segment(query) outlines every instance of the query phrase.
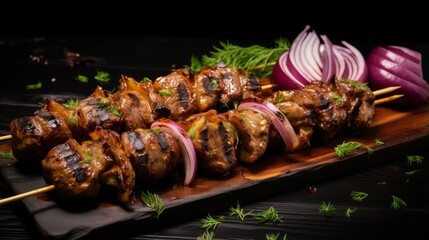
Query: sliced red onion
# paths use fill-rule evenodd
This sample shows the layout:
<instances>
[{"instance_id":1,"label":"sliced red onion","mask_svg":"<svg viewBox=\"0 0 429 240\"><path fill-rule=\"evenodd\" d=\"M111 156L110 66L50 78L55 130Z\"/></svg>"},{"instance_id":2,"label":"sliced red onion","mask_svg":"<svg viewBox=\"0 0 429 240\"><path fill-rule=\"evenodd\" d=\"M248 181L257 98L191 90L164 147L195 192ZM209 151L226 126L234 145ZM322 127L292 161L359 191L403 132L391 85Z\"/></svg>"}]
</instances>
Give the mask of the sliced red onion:
<instances>
[{"instance_id":1,"label":"sliced red onion","mask_svg":"<svg viewBox=\"0 0 429 240\"><path fill-rule=\"evenodd\" d=\"M336 78L345 78L365 83L368 79L368 69L364 58L360 52L352 45L344 41L341 42L345 47L332 44L332 43L326 35L319 36L323 41L322 45L319 38L315 31L309 31L310 27L307 25L301 33L292 42L290 50L284 53L278 60L272 72L272 81L277 85L280 90L295 89L300 89L312 81L318 81L329 82Z\"/></svg>"},{"instance_id":2,"label":"sliced red onion","mask_svg":"<svg viewBox=\"0 0 429 240\"><path fill-rule=\"evenodd\" d=\"M401 88L391 93L392 94L404 94L404 96L390 103L405 106L417 106L423 104L429 100L429 83L423 79L422 73L421 56L413 50L402 47L391 46L388 48L377 46L372 49L367 58L367 63L369 75L369 83L372 90L380 89L392 86L400 86Z\"/></svg>"},{"instance_id":3,"label":"sliced red onion","mask_svg":"<svg viewBox=\"0 0 429 240\"><path fill-rule=\"evenodd\" d=\"M181 126L175 122L169 119L160 119L152 123L151 128L160 127L162 130L171 134L176 138L181 149L182 156L184 161L185 170L185 174L184 185L189 186L195 178L197 170L197 159L195 150L191 140L189 136L185 130Z\"/></svg>"},{"instance_id":4,"label":"sliced red onion","mask_svg":"<svg viewBox=\"0 0 429 240\"><path fill-rule=\"evenodd\" d=\"M281 136L286 146L286 151L290 152L294 151L299 145L299 141L297 136L293 128L287 118L275 105L270 102L264 100L256 99L245 99L238 105L238 109L247 109L259 112L265 115L268 119L275 127Z\"/></svg>"}]
</instances>

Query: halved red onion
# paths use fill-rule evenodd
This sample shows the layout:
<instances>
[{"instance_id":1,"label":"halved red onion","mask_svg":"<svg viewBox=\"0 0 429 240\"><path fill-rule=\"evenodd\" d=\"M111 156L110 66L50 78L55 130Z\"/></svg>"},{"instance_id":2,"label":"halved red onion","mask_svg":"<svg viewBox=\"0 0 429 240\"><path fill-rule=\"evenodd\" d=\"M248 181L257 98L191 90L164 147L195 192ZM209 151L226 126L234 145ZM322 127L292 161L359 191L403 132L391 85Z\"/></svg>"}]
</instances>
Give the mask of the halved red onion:
<instances>
[{"instance_id":1,"label":"halved red onion","mask_svg":"<svg viewBox=\"0 0 429 240\"><path fill-rule=\"evenodd\" d=\"M329 82L336 78L345 78L362 82L366 82L368 78L368 71L365 60L361 53L352 45L342 40L343 46L334 45L325 34L320 36L323 41L323 45L314 30L309 32L310 26L306 25L304 29L293 41L289 50L280 56L272 72L272 81L277 85L280 90L293 89L300 89L312 81L320 81Z\"/></svg>"},{"instance_id":2,"label":"halved red onion","mask_svg":"<svg viewBox=\"0 0 429 240\"><path fill-rule=\"evenodd\" d=\"M159 119L151 124L151 128L160 127L162 130L171 134L177 139L180 146L185 168L185 174L184 185L189 186L195 178L197 170L197 159L195 150L191 140L187 132L177 123L169 119Z\"/></svg>"},{"instance_id":3,"label":"halved red onion","mask_svg":"<svg viewBox=\"0 0 429 240\"><path fill-rule=\"evenodd\" d=\"M401 86L401 88L391 93L392 94L404 94L404 96L390 103L405 106L418 106L428 101L429 97L429 86L428 82L424 80L422 74L421 55L413 50L403 47L391 46L387 47L377 46L372 49L367 58L367 63L369 71L369 84L372 90L380 89L392 86Z\"/></svg>"},{"instance_id":4,"label":"halved red onion","mask_svg":"<svg viewBox=\"0 0 429 240\"><path fill-rule=\"evenodd\" d=\"M274 126L277 130L281 136L286 146L286 151L290 152L294 151L299 145L299 141L297 136L293 128L285 115L272 103L261 99L250 98L242 100L238 106L238 109L247 109L259 112L265 115L268 119Z\"/></svg>"}]
</instances>

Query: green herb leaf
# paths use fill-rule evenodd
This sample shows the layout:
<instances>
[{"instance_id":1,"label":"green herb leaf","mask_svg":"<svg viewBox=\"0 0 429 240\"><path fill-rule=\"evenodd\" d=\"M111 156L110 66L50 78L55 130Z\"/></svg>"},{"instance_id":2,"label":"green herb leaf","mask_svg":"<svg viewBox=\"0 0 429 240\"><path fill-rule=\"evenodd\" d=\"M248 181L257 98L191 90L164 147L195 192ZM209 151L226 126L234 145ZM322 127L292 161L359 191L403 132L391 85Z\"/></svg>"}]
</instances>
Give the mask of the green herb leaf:
<instances>
[{"instance_id":1,"label":"green herb leaf","mask_svg":"<svg viewBox=\"0 0 429 240\"><path fill-rule=\"evenodd\" d=\"M68 125L71 126L76 126L77 122L77 121L76 117L72 114L70 116L69 114L68 121Z\"/></svg>"},{"instance_id":2,"label":"green herb leaf","mask_svg":"<svg viewBox=\"0 0 429 240\"><path fill-rule=\"evenodd\" d=\"M65 103L63 103L64 106L70 109L76 108L78 106L79 100L77 99L67 99Z\"/></svg>"},{"instance_id":3,"label":"green herb leaf","mask_svg":"<svg viewBox=\"0 0 429 240\"><path fill-rule=\"evenodd\" d=\"M416 174L421 170L411 170L413 171L409 171L405 172L405 175L412 175Z\"/></svg>"},{"instance_id":4,"label":"green herb leaf","mask_svg":"<svg viewBox=\"0 0 429 240\"><path fill-rule=\"evenodd\" d=\"M364 192L352 191L351 194L352 199L355 201L362 202L362 200L366 198L368 195L368 194Z\"/></svg>"},{"instance_id":5,"label":"green herb leaf","mask_svg":"<svg viewBox=\"0 0 429 240\"><path fill-rule=\"evenodd\" d=\"M0 151L0 158L5 159L14 159L14 156L12 151L7 151L9 152L4 151Z\"/></svg>"},{"instance_id":6,"label":"green herb leaf","mask_svg":"<svg viewBox=\"0 0 429 240\"><path fill-rule=\"evenodd\" d=\"M75 79L80 82L85 83L87 83L89 79L87 76L83 75L78 75Z\"/></svg>"},{"instance_id":7,"label":"green herb leaf","mask_svg":"<svg viewBox=\"0 0 429 240\"><path fill-rule=\"evenodd\" d=\"M95 78L94 79L100 82L105 83L110 81L111 79L111 77L109 73L107 72L101 71L97 71L97 75L93 77Z\"/></svg>"},{"instance_id":8,"label":"green herb leaf","mask_svg":"<svg viewBox=\"0 0 429 240\"><path fill-rule=\"evenodd\" d=\"M204 231L214 231L218 226L218 225L222 223L222 222L225 218L224 216L220 216L218 219L214 219L209 213L208 216L204 219L201 220L202 225L201 228L204 229L206 230Z\"/></svg>"},{"instance_id":9,"label":"green herb leaf","mask_svg":"<svg viewBox=\"0 0 429 240\"><path fill-rule=\"evenodd\" d=\"M107 108L107 109L114 115L120 118L124 115L123 114L119 109L112 105Z\"/></svg>"},{"instance_id":10,"label":"green herb leaf","mask_svg":"<svg viewBox=\"0 0 429 240\"><path fill-rule=\"evenodd\" d=\"M205 231L202 235L197 237L197 240L212 240L214 237L214 231Z\"/></svg>"},{"instance_id":11,"label":"green herb leaf","mask_svg":"<svg viewBox=\"0 0 429 240\"><path fill-rule=\"evenodd\" d=\"M161 96L172 96L173 95L171 91L172 90L164 89L162 90L160 90L159 93Z\"/></svg>"},{"instance_id":12,"label":"green herb leaf","mask_svg":"<svg viewBox=\"0 0 429 240\"><path fill-rule=\"evenodd\" d=\"M410 156L406 156L407 160L409 165L416 164L421 164L423 161L424 157L416 155L408 155Z\"/></svg>"},{"instance_id":13,"label":"green herb leaf","mask_svg":"<svg viewBox=\"0 0 429 240\"><path fill-rule=\"evenodd\" d=\"M341 105L343 102L344 101L341 95L335 92L335 93L332 94L331 97L335 102L336 105Z\"/></svg>"},{"instance_id":14,"label":"green herb leaf","mask_svg":"<svg viewBox=\"0 0 429 240\"><path fill-rule=\"evenodd\" d=\"M247 215L248 216L252 215L252 211L245 213L243 209L240 206L239 202L237 200L237 205L234 209L234 207L230 207L229 209L230 213L230 216L234 216L235 215L242 221L244 221L244 219Z\"/></svg>"},{"instance_id":15,"label":"green herb leaf","mask_svg":"<svg viewBox=\"0 0 429 240\"><path fill-rule=\"evenodd\" d=\"M333 216L335 214L336 210L336 209L332 203L330 202L327 203L323 202L319 208L319 212L324 215L330 217L328 216Z\"/></svg>"},{"instance_id":16,"label":"green herb leaf","mask_svg":"<svg viewBox=\"0 0 429 240\"><path fill-rule=\"evenodd\" d=\"M353 141L347 142L344 141L342 144L337 145L337 147L335 147L335 152L338 157L344 157L358 150L362 145L361 143Z\"/></svg>"},{"instance_id":17,"label":"green herb leaf","mask_svg":"<svg viewBox=\"0 0 429 240\"><path fill-rule=\"evenodd\" d=\"M274 207L270 207L267 211L255 214L253 217L255 219L260 222L265 222L270 220L275 223L278 222L283 222L280 217L276 210L275 211Z\"/></svg>"},{"instance_id":18,"label":"green herb leaf","mask_svg":"<svg viewBox=\"0 0 429 240\"><path fill-rule=\"evenodd\" d=\"M342 83L348 83L352 84L355 88L359 90L364 91L368 90L369 86L368 88L367 83L357 82L359 81L343 78L339 80Z\"/></svg>"},{"instance_id":19,"label":"green herb leaf","mask_svg":"<svg viewBox=\"0 0 429 240\"><path fill-rule=\"evenodd\" d=\"M392 202L391 207L394 209L398 209L402 207L406 207L408 205L405 202L405 201L398 197L394 195L391 195L392 198Z\"/></svg>"},{"instance_id":20,"label":"green herb leaf","mask_svg":"<svg viewBox=\"0 0 429 240\"><path fill-rule=\"evenodd\" d=\"M269 48L258 45L253 45L244 47L228 42L220 42L220 47L213 47L214 51L210 52L210 55L203 55L199 61L195 56L191 56L191 69L195 72L199 72L203 66L213 66L221 62L225 63L228 66L237 69L242 69L257 77L267 77L271 76L273 68L280 55L290 49L290 42L285 38L280 38L275 40L275 45L273 48Z\"/></svg>"},{"instance_id":21,"label":"green herb leaf","mask_svg":"<svg viewBox=\"0 0 429 240\"><path fill-rule=\"evenodd\" d=\"M265 235L266 240L277 240L280 235L278 232L278 234L270 233ZM287 239L287 235L286 233L283 237L283 240L287 240L288 238Z\"/></svg>"},{"instance_id":22,"label":"green herb leaf","mask_svg":"<svg viewBox=\"0 0 429 240\"><path fill-rule=\"evenodd\" d=\"M385 142L380 141L382 140L376 139L375 141L375 145L378 146L385 144L383 143Z\"/></svg>"},{"instance_id":23,"label":"green herb leaf","mask_svg":"<svg viewBox=\"0 0 429 240\"><path fill-rule=\"evenodd\" d=\"M147 82L151 82L151 79L147 77L145 77L139 82L143 83Z\"/></svg>"},{"instance_id":24,"label":"green herb leaf","mask_svg":"<svg viewBox=\"0 0 429 240\"><path fill-rule=\"evenodd\" d=\"M141 195L141 200L149 207L155 210L157 217L158 219L160 215L165 209L165 207L164 203L158 194L152 193L148 191L146 193L142 192Z\"/></svg>"},{"instance_id":25,"label":"green herb leaf","mask_svg":"<svg viewBox=\"0 0 429 240\"><path fill-rule=\"evenodd\" d=\"M91 155L92 155L91 151L87 150L89 151L86 151L85 155L85 159L79 162L79 164L87 164L91 162Z\"/></svg>"},{"instance_id":26,"label":"green herb leaf","mask_svg":"<svg viewBox=\"0 0 429 240\"><path fill-rule=\"evenodd\" d=\"M41 89L42 85L43 84L39 81L38 83L34 84L29 84L25 86L27 90L34 90Z\"/></svg>"},{"instance_id":27,"label":"green herb leaf","mask_svg":"<svg viewBox=\"0 0 429 240\"><path fill-rule=\"evenodd\" d=\"M350 216L355 213L357 211L357 207L353 208L347 208L346 212L346 216L348 217L352 217Z\"/></svg>"}]
</instances>

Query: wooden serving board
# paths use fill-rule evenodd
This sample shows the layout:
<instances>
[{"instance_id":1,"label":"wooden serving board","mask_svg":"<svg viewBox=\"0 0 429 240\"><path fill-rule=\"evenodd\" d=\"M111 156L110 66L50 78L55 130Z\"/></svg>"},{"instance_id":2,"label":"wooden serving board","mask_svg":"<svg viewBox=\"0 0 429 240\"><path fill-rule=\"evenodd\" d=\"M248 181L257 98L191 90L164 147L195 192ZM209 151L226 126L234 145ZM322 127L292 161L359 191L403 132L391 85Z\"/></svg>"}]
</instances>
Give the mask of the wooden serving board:
<instances>
[{"instance_id":1,"label":"wooden serving board","mask_svg":"<svg viewBox=\"0 0 429 240\"><path fill-rule=\"evenodd\" d=\"M236 168L233 174L221 179L216 179L198 176L192 187L184 187L180 184L156 188L156 192L160 195L165 203L166 208L159 218L156 218L153 210L145 206L139 201L127 208L104 202L99 203L92 207L78 209L65 207L51 200L46 194L27 198L21 201L43 237L54 239L71 239L113 236L117 229L121 229L120 234L145 231L197 217L205 217L208 213L234 206L237 200L243 203L254 201L278 193L350 172L359 170L372 165L410 154L416 153L429 148L429 104L418 108L402 110L379 106L376 109L376 115L370 129L357 136L339 136L331 141L322 145L315 145L302 151L292 154L285 154L281 152L268 154L252 165L241 165ZM0 173L12 194L21 193L45 186L43 178L38 174L30 174L17 167L14 160L0 159ZM344 141L357 141L370 147L375 151L371 155L363 148L344 158L337 158L333 148ZM10 145L7 141L0 144L0 150L10 150ZM375 147L375 139L381 140L384 144Z\"/></svg>"}]
</instances>

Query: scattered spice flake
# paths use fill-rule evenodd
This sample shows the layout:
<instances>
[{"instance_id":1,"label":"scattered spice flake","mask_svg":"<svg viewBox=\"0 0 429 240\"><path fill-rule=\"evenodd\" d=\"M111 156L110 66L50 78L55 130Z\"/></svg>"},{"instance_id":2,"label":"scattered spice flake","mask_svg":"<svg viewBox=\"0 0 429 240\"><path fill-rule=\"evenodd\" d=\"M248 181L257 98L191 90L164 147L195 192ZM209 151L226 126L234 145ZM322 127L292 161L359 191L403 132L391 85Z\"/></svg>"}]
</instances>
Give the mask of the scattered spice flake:
<instances>
[{"instance_id":1,"label":"scattered spice flake","mask_svg":"<svg viewBox=\"0 0 429 240\"><path fill-rule=\"evenodd\" d=\"M89 79L87 76L83 75L78 75L75 79L80 82L85 83L87 83Z\"/></svg>"},{"instance_id":2,"label":"scattered spice flake","mask_svg":"<svg viewBox=\"0 0 429 240\"><path fill-rule=\"evenodd\" d=\"M29 84L25 86L27 90L34 90L41 89L42 85L43 84L39 81L38 83L34 84Z\"/></svg>"},{"instance_id":3,"label":"scattered spice flake","mask_svg":"<svg viewBox=\"0 0 429 240\"><path fill-rule=\"evenodd\" d=\"M401 207L405 207L408 205L405 202L405 201L398 197L394 195L391 195L392 199L392 202L391 207L394 209L400 209Z\"/></svg>"},{"instance_id":4,"label":"scattered spice flake","mask_svg":"<svg viewBox=\"0 0 429 240\"><path fill-rule=\"evenodd\" d=\"M357 207L353 207L355 208L347 208L346 213L346 215L348 218L352 216L351 215L355 213L357 211Z\"/></svg>"},{"instance_id":5,"label":"scattered spice flake","mask_svg":"<svg viewBox=\"0 0 429 240\"><path fill-rule=\"evenodd\" d=\"M423 161L424 157L416 155L410 155L406 156L409 166L410 165L411 165L415 163L416 164L421 164Z\"/></svg>"}]
</instances>

